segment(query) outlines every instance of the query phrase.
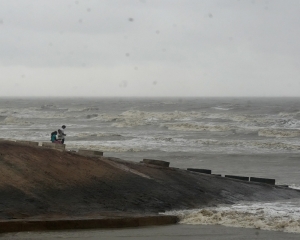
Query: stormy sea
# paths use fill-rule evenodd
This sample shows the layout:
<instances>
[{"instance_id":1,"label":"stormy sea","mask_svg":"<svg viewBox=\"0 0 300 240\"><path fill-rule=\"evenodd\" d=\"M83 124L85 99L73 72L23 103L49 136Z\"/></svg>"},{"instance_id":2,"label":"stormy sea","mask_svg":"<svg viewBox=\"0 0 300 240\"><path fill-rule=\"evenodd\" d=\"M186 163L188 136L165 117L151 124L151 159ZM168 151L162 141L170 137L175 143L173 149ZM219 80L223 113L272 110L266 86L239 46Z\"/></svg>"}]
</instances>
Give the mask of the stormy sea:
<instances>
[{"instance_id":1,"label":"stormy sea","mask_svg":"<svg viewBox=\"0 0 300 240\"><path fill-rule=\"evenodd\" d=\"M138 162L145 158L169 161L171 167L210 169L213 174L261 177L275 179L277 185L287 185L292 188L300 189L300 140L300 98L101 98L0 98L0 139L25 140L41 142L50 142L50 133L66 124L65 132L67 135L65 141L67 151L81 148L103 151L105 156L114 157ZM181 223L175 226L135 229L54 232L48 233L23 233L5 234L10 239L97 239L101 236L105 239L118 239L122 238L139 239L155 238L160 239L246 239L298 239L300 235L300 199L292 199L279 202L246 202L209 208L172 212L180 217Z\"/></svg>"}]
</instances>

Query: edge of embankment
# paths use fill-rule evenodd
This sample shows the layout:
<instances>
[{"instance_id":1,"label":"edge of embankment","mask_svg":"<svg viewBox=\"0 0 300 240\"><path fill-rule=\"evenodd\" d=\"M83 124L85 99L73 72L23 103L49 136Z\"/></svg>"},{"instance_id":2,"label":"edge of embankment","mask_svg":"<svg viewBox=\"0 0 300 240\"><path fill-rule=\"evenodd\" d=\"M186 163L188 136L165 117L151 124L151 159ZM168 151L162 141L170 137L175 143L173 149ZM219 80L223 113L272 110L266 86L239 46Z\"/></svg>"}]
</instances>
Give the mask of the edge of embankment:
<instances>
[{"instance_id":1,"label":"edge of embankment","mask_svg":"<svg viewBox=\"0 0 300 240\"><path fill-rule=\"evenodd\" d=\"M123 228L137 227L154 226L158 226L165 225L176 224L179 220L177 216L169 215L151 215L149 216L124 216L110 217L104 216L96 218L81 218L47 219L46 220L40 219L33 219L3 220L0 221L0 233L16 232L31 231L43 231L77 229L100 229Z\"/></svg>"}]
</instances>

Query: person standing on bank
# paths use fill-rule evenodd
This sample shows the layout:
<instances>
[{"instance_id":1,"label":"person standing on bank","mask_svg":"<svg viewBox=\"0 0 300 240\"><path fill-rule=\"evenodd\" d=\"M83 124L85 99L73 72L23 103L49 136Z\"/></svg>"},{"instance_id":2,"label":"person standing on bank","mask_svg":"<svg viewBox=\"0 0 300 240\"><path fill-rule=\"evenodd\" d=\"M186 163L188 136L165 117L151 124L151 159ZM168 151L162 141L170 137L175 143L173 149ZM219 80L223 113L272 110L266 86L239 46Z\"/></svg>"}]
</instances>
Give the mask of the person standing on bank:
<instances>
[{"instance_id":1,"label":"person standing on bank","mask_svg":"<svg viewBox=\"0 0 300 240\"><path fill-rule=\"evenodd\" d=\"M62 141L61 142L63 145L64 143L66 134L64 133L64 129L67 127L64 125L60 128L62 129L58 129L58 134L57 138Z\"/></svg>"}]
</instances>

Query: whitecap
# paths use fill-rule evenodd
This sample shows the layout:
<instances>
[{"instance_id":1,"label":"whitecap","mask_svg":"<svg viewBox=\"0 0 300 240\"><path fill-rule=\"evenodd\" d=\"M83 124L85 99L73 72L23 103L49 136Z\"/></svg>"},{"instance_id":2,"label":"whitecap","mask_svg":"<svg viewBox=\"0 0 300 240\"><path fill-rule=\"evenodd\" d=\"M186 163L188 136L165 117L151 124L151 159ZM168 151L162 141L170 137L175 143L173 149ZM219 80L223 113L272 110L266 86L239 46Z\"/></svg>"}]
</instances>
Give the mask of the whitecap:
<instances>
[{"instance_id":1,"label":"whitecap","mask_svg":"<svg viewBox=\"0 0 300 240\"><path fill-rule=\"evenodd\" d=\"M162 124L162 126L166 127L171 130L184 131L231 131L231 127L227 125L219 125L205 124L197 123L185 122L182 122L178 123L172 123Z\"/></svg>"},{"instance_id":2,"label":"whitecap","mask_svg":"<svg viewBox=\"0 0 300 240\"><path fill-rule=\"evenodd\" d=\"M116 136L120 137L122 136L121 134L105 132L93 132L95 133L87 132L82 132L78 133L75 133L72 137L84 138L93 137L112 137Z\"/></svg>"},{"instance_id":3,"label":"whitecap","mask_svg":"<svg viewBox=\"0 0 300 240\"><path fill-rule=\"evenodd\" d=\"M258 131L258 136L271 137L281 138L298 137L300 136L300 130L296 130L282 129L262 129Z\"/></svg>"},{"instance_id":4,"label":"whitecap","mask_svg":"<svg viewBox=\"0 0 300 240\"><path fill-rule=\"evenodd\" d=\"M217 107L212 107L213 109L225 111L231 110L233 108L228 108L219 106Z\"/></svg>"},{"instance_id":5,"label":"whitecap","mask_svg":"<svg viewBox=\"0 0 300 240\"><path fill-rule=\"evenodd\" d=\"M68 149L82 149L95 150L105 152L139 152L144 151L146 150L140 147L121 146L116 146L100 144L89 144L91 143L84 144L69 142L68 145Z\"/></svg>"},{"instance_id":6,"label":"whitecap","mask_svg":"<svg viewBox=\"0 0 300 240\"><path fill-rule=\"evenodd\" d=\"M1 122L7 125L14 125L27 126L32 125L35 123L28 121L26 121L20 118L11 116L9 116L7 117Z\"/></svg>"}]
</instances>

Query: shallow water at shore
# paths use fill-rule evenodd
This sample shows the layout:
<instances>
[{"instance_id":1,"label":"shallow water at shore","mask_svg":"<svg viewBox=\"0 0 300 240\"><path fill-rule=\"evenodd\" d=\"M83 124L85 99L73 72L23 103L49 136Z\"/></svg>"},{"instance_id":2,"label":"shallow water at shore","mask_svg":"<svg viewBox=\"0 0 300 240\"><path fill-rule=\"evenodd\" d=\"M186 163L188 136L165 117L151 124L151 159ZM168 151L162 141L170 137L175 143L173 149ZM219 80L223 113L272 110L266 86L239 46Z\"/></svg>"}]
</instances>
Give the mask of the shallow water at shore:
<instances>
[{"instance_id":1,"label":"shallow water at shore","mask_svg":"<svg viewBox=\"0 0 300 240\"><path fill-rule=\"evenodd\" d=\"M8 240L28 240L43 239L47 240L62 239L84 239L89 240L104 239L108 240L127 239L142 240L146 239L167 240L210 240L242 240L240 239L249 240L264 240L268 239L277 240L281 239L290 240L299 240L300 234L289 233L243 228L233 228L216 225L195 225L177 224L175 225L152 227L120 229L104 230L85 230L42 232L28 232L12 233L0 235L0 238Z\"/></svg>"},{"instance_id":2,"label":"shallow water at shore","mask_svg":"<svg viewBox=\"0 0 300 240\"><path fill-rule=\"evenodd\" d=\"M290 199L286 200L273 202L242 202L231 205L222 205L215 207L208 207L200 209L186 210L168 212L167 214L175 215L179 217L182 224L201 225L221 225L231 227L238 227L258 229L294 233L300 234L300 203L299 199Z\"/></svg>"}]
</instances>

